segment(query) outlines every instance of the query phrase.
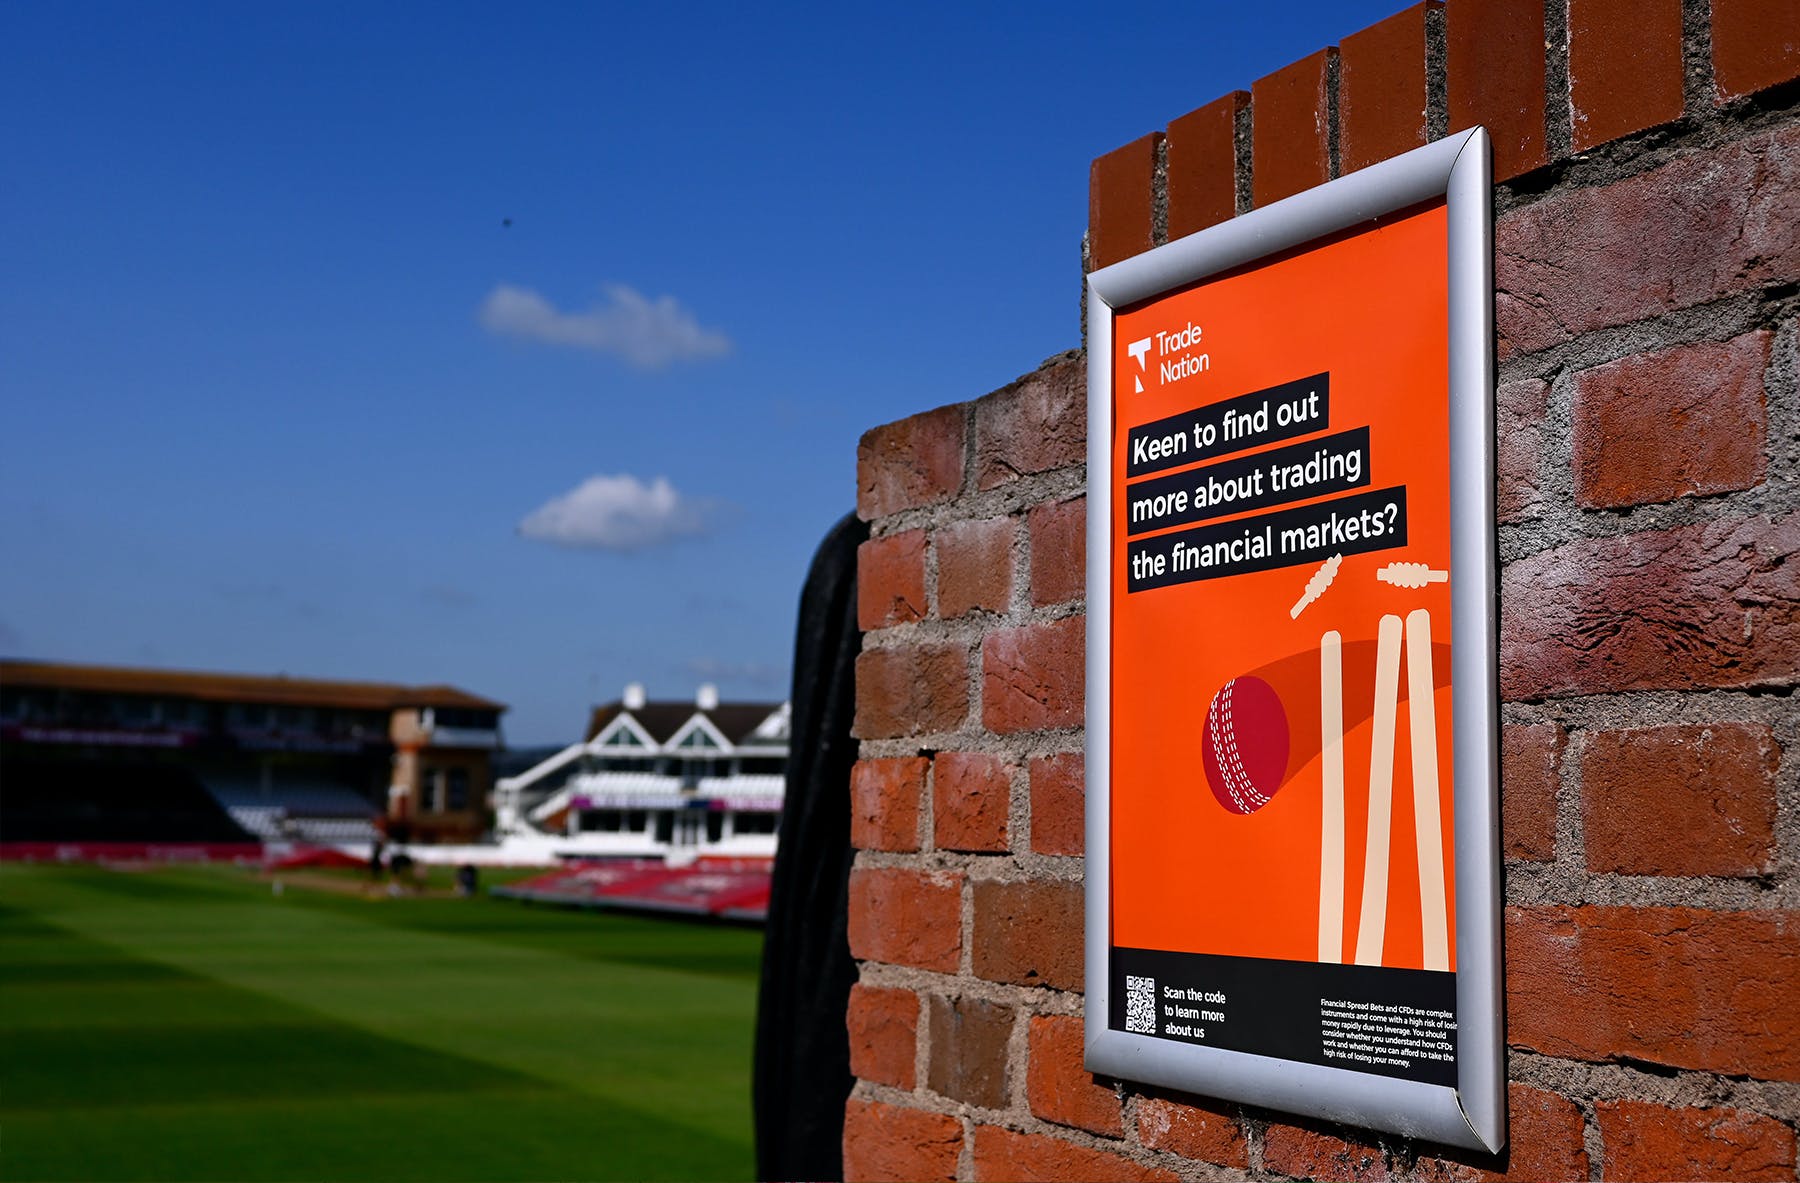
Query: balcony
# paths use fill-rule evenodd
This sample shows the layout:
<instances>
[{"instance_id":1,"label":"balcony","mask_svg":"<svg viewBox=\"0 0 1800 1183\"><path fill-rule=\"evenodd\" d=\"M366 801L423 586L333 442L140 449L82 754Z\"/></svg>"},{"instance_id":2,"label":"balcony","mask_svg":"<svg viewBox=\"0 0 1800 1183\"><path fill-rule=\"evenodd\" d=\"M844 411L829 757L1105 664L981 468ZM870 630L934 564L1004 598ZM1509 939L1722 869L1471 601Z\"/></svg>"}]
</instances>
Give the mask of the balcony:
<instances>
[{"instance_id":1,"label":"balcony","mask_svg":"<svg viewBox=\"0 0 1800 1183\"><path fill-rule=\"evenodd\" d=\"M430 747L498 750L501 746L501 735L498 728L487 728L434 726L425 731L425 744Z\"/></svg>"}]
</instances>

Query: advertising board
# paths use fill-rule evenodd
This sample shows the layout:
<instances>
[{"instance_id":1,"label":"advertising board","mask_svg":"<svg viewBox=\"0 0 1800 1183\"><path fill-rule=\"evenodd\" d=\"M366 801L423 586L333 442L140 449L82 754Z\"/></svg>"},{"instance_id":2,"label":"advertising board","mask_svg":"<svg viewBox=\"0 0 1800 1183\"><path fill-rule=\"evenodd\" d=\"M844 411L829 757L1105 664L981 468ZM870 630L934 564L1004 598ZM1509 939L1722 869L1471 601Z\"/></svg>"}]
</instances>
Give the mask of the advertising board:
<instances>
[{"instance_id":1,"label":"advertising board","mask_svg":"<svg viewBox=\"0 0 1800 1183\"><path fill-rule=\"evenodd\" d=\"M1498 936L1497 696L1495 666L1491 194L1486 133L1478 127L1099 271L1089 277L1089 443L1087 1064L1093 1071L1471 1147L1497 1149L1504 1139Z\"/></svg>"}]
</instances>

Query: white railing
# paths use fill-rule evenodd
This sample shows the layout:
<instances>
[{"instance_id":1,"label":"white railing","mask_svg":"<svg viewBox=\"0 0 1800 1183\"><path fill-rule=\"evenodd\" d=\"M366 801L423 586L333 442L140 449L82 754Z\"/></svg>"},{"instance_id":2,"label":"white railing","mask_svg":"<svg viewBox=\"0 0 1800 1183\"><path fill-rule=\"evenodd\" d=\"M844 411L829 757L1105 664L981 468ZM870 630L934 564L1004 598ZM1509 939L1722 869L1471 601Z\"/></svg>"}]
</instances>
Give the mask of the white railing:
<instances>
[{"instance_id":1,"label":"white railing","mask_svg":"<svg viewBox=\"0 0 1800 1183\"><path fill-rule=\"evenodd\" d=\"M580 759L587 750L585 744L578 742L566 747L516 776L501 778L495 784L496 828L501 835L529 832L530 828L523 815L523 795L525 790Z\"/></svg>"},{"instance_id":2,"label":"white railing","mask_svg":"<svg viewBox=\"0 0 1800 1183\"><path fill-rule=\"evenodd\" d=\"M777 774L746 774L735 776L712 776L700 778L698 787L701 795L712 797L765 797L782 798L785 793L785 777Z\"/></svg>"},{"instance_id":3,"label":"white railing","mask_svg":"<svg viewBox=\"0 0 1800 1183\"><path fill-rule=\"evenodd\" d=\"M498 779L496 788L503 791L524 789L579 758L587 751L583 743L574 743L515 776Z\"/></svg>"},{"instance_id":4,"label":"white railing","mask_svg":"<svg viewBox=\"0 0 1800 1183\"><path fill-rule=\"evenodd\" d=\"M571 778L570 783L577 793L596 796L626 793L635 794L662 794L679 795L683 784L680 777L646 772L599 771L579 774Z\"/></svg>"},{"instance_id":5,"label":"white railing","mask_svg":"<svg viewBox=\"0 0 1800 1183\"><path fill-rule=\"evenodd\" d=\"M575 793L571 785L565 785L531 808L527 815L529 821L535 825L541 824L568 806Z\"/></svg>"}]
</instances>

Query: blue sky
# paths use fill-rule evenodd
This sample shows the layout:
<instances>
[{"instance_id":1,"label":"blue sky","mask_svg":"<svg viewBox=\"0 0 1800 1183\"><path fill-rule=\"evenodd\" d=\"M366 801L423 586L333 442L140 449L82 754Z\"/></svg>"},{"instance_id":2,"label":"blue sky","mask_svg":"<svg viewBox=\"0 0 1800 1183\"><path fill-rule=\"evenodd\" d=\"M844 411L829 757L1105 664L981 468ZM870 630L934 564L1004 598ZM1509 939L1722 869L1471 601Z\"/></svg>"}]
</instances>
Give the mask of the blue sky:
<instances>
[{"instance_id":1,"label":"blue sky","mask_svg":"<svg viewBox=\"0 0 1800 1183\"><path fill-rule=\"evenodd\" d=\"M0 654L57 660L455 684L512 704L505 726L513 744L562 742L630 680L673 698L710 679L730 698L785 695L799 585L818 538L854 501L854 445L867 427L988 391L1079 340L1080 247L1091 158L1398 9L1384 1L1263 5L780 6L569 4L10 4L0 15Z\"/></svg>"}]
</instances>

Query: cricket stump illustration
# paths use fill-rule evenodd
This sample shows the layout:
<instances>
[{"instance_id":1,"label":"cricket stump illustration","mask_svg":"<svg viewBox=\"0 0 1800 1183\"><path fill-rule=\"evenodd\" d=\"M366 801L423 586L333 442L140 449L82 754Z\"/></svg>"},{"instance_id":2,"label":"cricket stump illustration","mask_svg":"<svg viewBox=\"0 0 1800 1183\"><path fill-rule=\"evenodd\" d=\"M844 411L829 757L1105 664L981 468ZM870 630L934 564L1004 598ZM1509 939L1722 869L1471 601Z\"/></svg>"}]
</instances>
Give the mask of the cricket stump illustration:
<instances>
[{"instance_id":1,"label":"cricket stump illustration","mask_svg":"<svg viewBox=\"0 0 1800 1183\"><path fill-rule=\"evenodd\" d=\"M1380 965L1385 937L1391 820L1393 757L1398 689L1398 672L1402 631L1400 618L1391 614L1381 617L1378 634L1375 697L1368 782L1368 815L1361 908L1355 957L1356 965Z\"/></svg>"},{"instance_id":2,"label":"cricket stump illustration","mask_svg":"<svg viewBox=\"0 0 1800 1183\"><path fill-rule=\"evenodd\" d=\"M1439 799L1439 756L1431 659L1431 623L1428 611L1422 608L1410 612L1406 619L1407 676L1417 862L1420 881L1424 969L1449 970L1448 923Z\"/></svg>"},{"instance_id":3,"label":"cricket stump illustration","mask_svg":"<svg viewBox=\"0 0 1800 1183\"><path fill-rule=\"evenodd\" d=\"M1442 841L1430 614L1425 608L1411 611L1404 624L1416 858L1420 886L1423 969L1449 969L1448 924ZM1375 691L1368 786L1369 800L1362 897L1355 960L1360 965L1382 965L1388 904L1394 748L1403 624L1396 614L1383 615L1378 630ZM1321 954L1323 958L1327 923L1321 883ZM1330 720L1325 718L1326 744L1330 744Z\"/></svg>"},{"instance_id":4,"label":"cricket stump illustration","mask_svg":"<svg viewBox=\"0 0 1800 1183\"><path fill-rule=\"evenodd\" d=\"M1321 766L1318 962L1345 962L1346 871L1350 853L1346 817L1345 734L1364 720L1370 720L1367 814L1360 910L1351 960L1356 964L1381 965L1386 938L1392 834L1393 784L1403 654L1409 730L1413 813L1420 892L1423 969L1449 969L1449 932L1440 803L1439 750L1436 722L1434 651L1430 613L1418 608L1405 618L1390 613L1380 619L1376 640L1346 644L1336 629L1322 634L1316 654L1300 652L1228 680L1211 698L1202 735L1203 766L1211 794L1230 815L1249 816L1268 806L1294 772L1317 757ZM1293 725L1310 714L1316 701L1319 729ZM1408 582L1427 583L1422 563L1419 575L1407 570ZM1345 667L1357 672L1354 687L1346 687ZM1309 681L1316 674L1317 699ZM1362 680L1373 672L1373 687Z\"/></svg>"},{"instance_id":5,"label":"cricket stump illustration","mask_svg":"<svg viewBox=\"0 0 1800 1183\"><path fill-rule=\"evenodd\" d=\"M1320 963L1338 963L1342 961L1345 863L1345 801L1343 755L1342 636L1335 630L1323 634L1320 647L1322 808L1318 954Z\"/></svg>"}]
</instances>

